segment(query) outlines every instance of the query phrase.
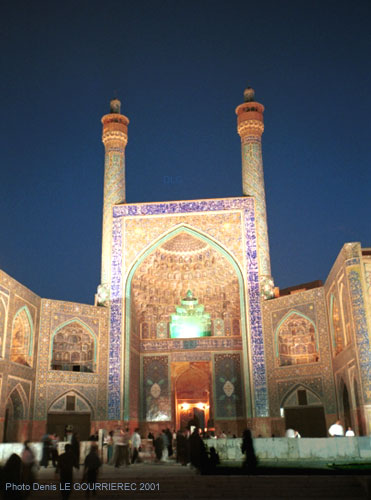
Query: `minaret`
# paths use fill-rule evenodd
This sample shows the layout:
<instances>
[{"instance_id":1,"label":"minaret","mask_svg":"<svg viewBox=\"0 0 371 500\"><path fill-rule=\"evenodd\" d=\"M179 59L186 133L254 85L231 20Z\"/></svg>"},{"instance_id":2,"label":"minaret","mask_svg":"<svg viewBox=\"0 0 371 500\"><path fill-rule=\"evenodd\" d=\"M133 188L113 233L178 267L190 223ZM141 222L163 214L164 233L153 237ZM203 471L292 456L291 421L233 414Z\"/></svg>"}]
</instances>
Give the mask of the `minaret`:
<instances>
[{"instance_id":1,"label":"minaret","mask_svg":"<svg viewBox=\"0 0 371 500\"><path fill-rule=\"evenodd\" d=\"M109 300L111 265L112 229L113 224L112 215L113 205L118 204L125 203L126 199L125 180L125 149L128 138L128 129L129 119L120 113L121 103L117 98L110 101L110 113L102 117L103 131L102 138L105 148L104 198L102 232L101 283L98 288L97 298L99 305L106 305Z\"/></svg>"},{"instance_id":2,"label":"minaret","mask_svg":"<svg viewBox=\"0 0 371 500\"><path fill-rule=\"evenodd\" d=\"M249 87L244 92L244 103L239 105L236 109L237 119L237 130L241 138L242 160L242 173L243 195L254 197L255 201L256 226L257 232L259 272L262 298L268 299L274 297L274 284L271 276L269 246L267 224L264 179L263 170L261 137L264 130L263 114L265 106L255 101L255 94L253 89Z\"/></svg>"}]
</instances>

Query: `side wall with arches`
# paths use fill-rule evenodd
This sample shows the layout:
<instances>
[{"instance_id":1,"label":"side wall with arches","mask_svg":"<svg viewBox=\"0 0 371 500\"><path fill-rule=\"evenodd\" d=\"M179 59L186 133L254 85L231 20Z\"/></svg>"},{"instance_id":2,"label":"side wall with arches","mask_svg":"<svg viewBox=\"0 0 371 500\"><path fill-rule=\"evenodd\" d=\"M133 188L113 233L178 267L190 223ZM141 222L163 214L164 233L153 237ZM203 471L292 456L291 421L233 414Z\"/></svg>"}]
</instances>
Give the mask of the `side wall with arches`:
<instances>
[{"instance_id":1,"label":"side wall with arches","mask_svg":"<svg viewBox=\"0 0 371 500\"><path fill-rule=\"evenodd\" d=\"M331 424L336 417L338 410L333 373L331 349L326 309L324 288L320 286L280 297L263 303L264 339L266 350L266 356L267 370L269 374L269 390L273 433L277 436L283 436L285 431L285 418L283 405L287 403L290 394L296 397L299 386L306 392L308 397L307 404L302 406L305 401L291 400L290 409L302 407L319 407L323 405L327 427ZM282 344L287 346L282 357Z\"/></svg>"},{"instance_id":2,"label":"side wall with arches","mask_svg":"<svg viewBox=\"0 0 371 500\"><path fill-rule=\"evenodd\" d=\"M371 431L371 381L369 375L371 363L371 343L370 339L371 323L371 310L369 306L368 285L368 277L363 259L369 259L369 250L365 250L365 254L359 243L346 243L339 254L330 272L325 284L326 302L328 313L329 331L332 348L333 370L336 383L336 396L339 414L340 418L354 429L357 435L368 435Z\"/></svg>"},{"instance_id":3,"label":"side wall with arches","mask_svg":"<svg viewBox=\"0 0 371 500\"><path fill-rule=\"evenodd\" d=\"M33 438L38 439L46 431L49 411L58 400L62 401L64 395L72 391L89 406L91 418L91 432L99 427L106 427L107 403L108 341L108 312L107 308L67 302L43 299L41 303L41 314L39 360L36 384L36 400L33 415ZM80 413L76 405L70 415ZM67 361L64 356L65 352L69 357Z\"/></svg>"},{"instance_id":4,"label":"side wall with arches","mask_svg":"<svg viewBox=\"0 0 371 500\"><path fill-rule=\"evenodd\" d=\"M31 437L31 421L33 410L35 384L37 367L38 335L41 299L31 291L2 271L0 271L0 442L11 439L23 440Z\"/></svg>"}]
</instances>

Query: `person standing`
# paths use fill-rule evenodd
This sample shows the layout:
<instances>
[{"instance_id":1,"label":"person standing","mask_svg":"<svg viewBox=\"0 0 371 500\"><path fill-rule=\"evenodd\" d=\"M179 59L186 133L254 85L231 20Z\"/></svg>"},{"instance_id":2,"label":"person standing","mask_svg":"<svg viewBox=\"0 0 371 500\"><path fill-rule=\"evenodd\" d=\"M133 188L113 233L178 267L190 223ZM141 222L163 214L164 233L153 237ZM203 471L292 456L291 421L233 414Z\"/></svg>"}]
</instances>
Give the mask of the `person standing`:
<instances>
[{"instance_id":1,"label":"person standing","mask_svg":"<svg viewBox=\"0 0 371 500\"><path fill-rule=\"evenodd\" d=\"M59 438L56 434L52 434L54 435L51 435L51 455L53 467L57 467L58 455L58 446Z\"/></svg>"},{"instance_id":2,"label":"person standing","mask_svg":"<svg viewBox=\"0 0 371 500\"><path fill-rule=\"evenodd\" d=\"M345 434L346 437L355 437L355 433L350 426L347 429L346 433Z\"/></svg>"},{"instance_id":3,"label":"person standing","mask_svg":"<svg viewBox=\"0 0 371 500\"><path fill-rule=\"evenodd\" d=\"M42 457L40 462L40 466L44 466L46 469L48 466L51 449L51 440L49 434L45 433L47 434L44 434L41 440L42 442Z\"/></svg>"},{"instance_id":4,"label":"person standing","mask_svg":"<svg viewBox=\"0 0 371 500\"><path fill-rule=\"evenodd\" d=\"M141 445L141 438L139 434L139 428L136 428L131 438L132 448L132 458L131 463L134 464L137 460L139 456L139 453Z\"/></svg>"},{"instance_id":5,"label":"person standing","mask_svg":"<svg viewBox=\"0 0 371 500\"><path fill-rule=\"evenodd\" d=\"M123 447L123 458L124 464L128 467L130 464L130 441L129 428L127 427L123 433L123 439L122 437Z\"/></svg>"},{"instance_id":6,"label":"person standing","mask_svg":"<svg viewBox=\"0 0 371 500\"><path fill-rule=\"evenodd\" d=\"M124 447L123 438L123 431L119 428L117 428L113 436L113 455L112 464L117 468L122 464L123 458L123 445Z\"/></svg>"},{"instance_id":7,"label":"person standing","mask_svg":"<svg viewBox=\"0 0 371 500\"><path fill-rule=\"evenodd\" d=\"M21 484L22 482L22 461L18 454L13 453L8 459L0 472L1 473L0 482L0 489L3 499L11 499L18 500L23 497L22 492L11 489L6 489L6 483Z\"/></svg>"},{"instance_id":8,"label":"person standing","mask_svg":"<svg viewBox=\"0 0 371 500\"><path fill-rule=\"evenodd\" d=\"M80 461L80 443L78 435L75 431L72 436L71 445L73 454L75 458L75 462L74 464L77 469L79 469Z\"/></svg>"},{"instance_id":9,"label":"person standing","mask_svg":"<svg viewBox=\"0 0 371 500\"><path fill-rule=\"evenodd\" d=\"M179 462L182 466L186 466L189 460L188 459L189 452L188 451L188 443L187 439L185 435L185 431L182 429L177 432L176 443L176 455L177 462Z\"/></svg>"},{"instance_id":10,"label":"person standing","mask_svg":"<svg viewBox=\"0 0 371 500\"><path fill-rule=\"evenodd\" d=\"M97 495L93 485L97 482L98 473L102 463L98 455L98 447L94 442L91 446L90 451L86 457L84 463L84 477L89 484L92 489L93 495ZM86 496L89 497L90 493L90 489L86 489Z\"/></svg>"},{"instance_id":11,"label":"person standing","mask_svg":"<svg viewBox=\"0 0 371 500\"><path fill-rule=\"evenodd\" d=\"M22 465L22 479L23 483L31 486L34 480L34 468L36 460L35 455L33 451L30 447L28 441L24 441L24 448L21 455Z\"/></svg>"},{"instance_id":12,"label":"person standing","mask_svg":"<svg viewBox=\"0 0 371 500\"><path fill-rule=\"evenodd\" d=\"M156 459L158 462L161 461L162 458L164 445L163 440L163 434L161 433L159 433L157 437L153 440L154 444Z\"/></svg>"},{"instance_id":13,"label":"person standing","mask_svg":"<svg viewBox=\"0 0 371 500\"><path fill-rule=\"evenodd\" d=\"M250 472L254 472L257 466L257 459L254 448L253 443L251 431L249 429L245 429L242 439L241 452L245 455L245 459L243 463L243 468Z\"/></svg>"},{"instance_id":14,"label":"person standing","mask_svg":"<svg viewBox=\"0 0 371 500\"><path fill-rule=\"evenodd\" d=\"M338 420L333 424L331 425L328 431L329 435L332 437L344 437L344 429L342 425L340 420Z\"/></svg>"},{"instance_id":15,"label":"person standing","mask_svg":"<svg viewBox=\"0 0 371 500\"><path fill-rule=\"evenodd\" d=\"M169 454L169 439L165 429L163 429L162 432L163 447L162 458L161 460L165 462L167 461Z\"/></svg>"},{"instance_id":16,"label":"person standing","mask_svg":"<svg viewBox=\"0 0 371 500\"><path fill-rule=\"evenodd\" d=\"M168 439L168 446L167 444L168 452L168 457L170 458L173 454L173 445L172 447L173 436L169 428L168 427L165 431L165 433Z\"/></svg>"},{"instance_id":17,"label":"person standing","mask_svg":"<svg viewBox=\"0 0 371 500\"><path fill-rule=\"evenodd\" d=\"M60 476L60 487L61 495L63 499L68 499L71 493L73 480L73 467L76 467L75 463L76 463L75 457L70 444L66 444L65 448L65 452L58 457L58 468Z\"/></svg>"},{"instance_id":18,"label":"person standing","mask_svg":"<svg viewBox=\"0 0 371 500\"><path fill-rule=\"evenodd\" d=\"M190 461L193 467L194 467L200 471L206 470L208 462L208 458L205 445L199 433L199 428L195 427L195 428L189 438L189 445Z\"/></svg>"},{"instance_id":19,"label":"person standing","mask_svg":"<svg viewBox=\"0 0 371 500\"><path fill-rule=\"evenodd\" d=\"M106 439L107 449L107 463L112 465L113 449L113 437L114 433L111 429L108 434Z\"/></svg>"}]
</instances>

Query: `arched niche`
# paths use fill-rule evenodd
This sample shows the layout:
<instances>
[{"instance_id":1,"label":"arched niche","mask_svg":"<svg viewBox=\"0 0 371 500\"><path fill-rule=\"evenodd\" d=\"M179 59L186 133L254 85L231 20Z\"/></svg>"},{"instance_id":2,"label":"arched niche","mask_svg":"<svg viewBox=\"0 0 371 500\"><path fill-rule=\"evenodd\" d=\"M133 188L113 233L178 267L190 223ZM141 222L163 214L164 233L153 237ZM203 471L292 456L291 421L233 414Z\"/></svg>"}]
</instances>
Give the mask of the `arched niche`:
<instances>
[{"instance_id":1,"label":"arched niche","mask_svg":"<svg viewBox=\"0 0 371 500\"><path fill-rule=\"evenodd\" d=\"M24 306L20 309L19 309L14 317L12 327L11 345L10 352L10 361L27 366L32 366L33 334L33 325L31 316L27 306Z\"/></svg>"},{"instance_id":2,"label":"arched niche","mask_svg":"<svg viewBox=\"0 0 371 500\"><path fill-rule=\"evenodd\" d=\"M149 252L137 267L132 277L130 294L131 302L131 335L136 334L142 339L169 337L171 314L176 312L176 308L186 296L189 289L192 293L201 307L205 307L205 314L211 314L211 335L226 336L241 336L241 320L240 291L238 275L230 259L217 248L212 246L210 241L202 239L194 232L184 231L175 231L169 238L165 238ZM203 274L197 274L196 269L200 267L205 270Z\"/></svg>"},{"instance_id":3,"label":"arched niche","mask_svg":"<svg viewBox=\"0 0 371 500\"><path fill-rule=\"evenodd\" d=\"M17 442L21 439L22 431L22 421L27 419L28 412L27 405L27 400L22 387L18 384L9 395L5 403L4 435L3 438L4 442Z\"/></svg>"},{"instance_id":4,"label":"arched niche","mask_svg":"<svg viewBox=\"0 0 371 500\"><path fill-rule=\"evenodd\" d=\"M278 325L275 332L276 356L278 360L279 366L285 366L318 362L319 358L317 327L312 320L297 310L292 310L284 316Z\"/></svg>"},{"instance_id":5,"label":"arched niche","mask_svg":"<svg viewBox=\"0 0 371 500\"><path fill-rule=\"evenodd\" d=\"M74 319L60 325L53 333L51 343L51 369L56 370L87 372L94 372L96 365L97 343L95 335L89 327L79 319Z\"/></svg>"}]
</instances>

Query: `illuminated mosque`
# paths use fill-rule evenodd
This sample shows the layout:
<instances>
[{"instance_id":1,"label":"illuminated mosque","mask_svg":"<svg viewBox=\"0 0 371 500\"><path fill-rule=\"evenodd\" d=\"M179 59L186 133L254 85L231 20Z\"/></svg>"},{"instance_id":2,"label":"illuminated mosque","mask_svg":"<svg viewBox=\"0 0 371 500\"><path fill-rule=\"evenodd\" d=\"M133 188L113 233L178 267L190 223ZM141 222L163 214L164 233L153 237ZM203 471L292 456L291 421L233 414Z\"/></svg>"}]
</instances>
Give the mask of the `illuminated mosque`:
<instances>
[{"instance_id":1,"label":"illuminated mosque","mask_svg":"<svg viewBox=\"0 0 371 500\"><path fill-rule=\"evenodd\" d=\"M126 204L125 159L129 119L121 113L121 103L118 99L111 100L110 113L102 118L105 153L101 283L92 305L42 298L0 270L0 441L38 440L46 432L56 432L63 437L66 424L72 425L84 440L97 429L113 430L118 425L139 426L143 436L167 427L179 429L194 421L202 427L241 435L243 428L252 428L254 436L283 436L287 427L298 429L303 437L326 436L328 427L338 416L359 435L371 434L371 249L362 249L359 242L344 243L325 283L317 281L281 290L275 286L271 275L261 143L264 106L256 101L253 88L244 91L244 102L236 108L238 133L241 139L242 159L242 195L238 197Z\"/></svg>"}]
</instances>

